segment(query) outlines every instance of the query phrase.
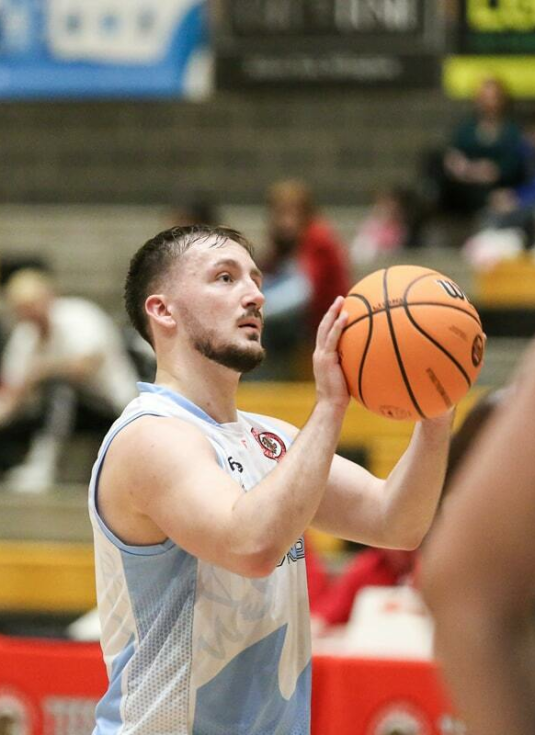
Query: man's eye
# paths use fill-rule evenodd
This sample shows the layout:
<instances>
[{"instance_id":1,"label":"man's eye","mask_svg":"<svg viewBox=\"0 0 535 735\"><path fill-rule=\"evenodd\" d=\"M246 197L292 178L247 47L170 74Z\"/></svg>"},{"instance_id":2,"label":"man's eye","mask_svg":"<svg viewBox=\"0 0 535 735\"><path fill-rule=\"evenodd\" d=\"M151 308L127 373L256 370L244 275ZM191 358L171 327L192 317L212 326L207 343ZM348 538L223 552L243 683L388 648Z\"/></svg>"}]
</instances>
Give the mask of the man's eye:
<instances>
[{"instance_id":1,"label":"man's eye","mask_svg":"<svg viewBox=\"0 0 535 735\"><path fill-rule=\"evenodd\" d=\"M232 282L232 278L230 274L226 273L223 273L218 275L217 280L227 283L231 283Z\"/></svg>"}]
</instances>

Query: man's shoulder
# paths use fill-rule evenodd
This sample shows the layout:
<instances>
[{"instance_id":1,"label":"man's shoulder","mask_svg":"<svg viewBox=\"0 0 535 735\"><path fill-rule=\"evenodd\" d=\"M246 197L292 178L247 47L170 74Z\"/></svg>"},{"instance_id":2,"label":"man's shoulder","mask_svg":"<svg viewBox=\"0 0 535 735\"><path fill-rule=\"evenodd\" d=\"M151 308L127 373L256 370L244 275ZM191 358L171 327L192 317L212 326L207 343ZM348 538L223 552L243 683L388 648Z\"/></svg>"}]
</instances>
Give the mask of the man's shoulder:
<instances>
[{"instance_id":1,"label":"man's shoulder","mask_svg":"<svg viewBox=\"0 0 535 735\"><path fill-rule=\"evenodd\" d=\"M161 459L171 455L177 459L183 457L188 459L198 453L204 452L210 445L205 434L197 427L178 417L148 412L132 412L132 416L124 415L118 420L115 430L110 437L109 452L112 458L124 462L135 471L144 467L148 459Z\"/></svg>"}]
</instances>

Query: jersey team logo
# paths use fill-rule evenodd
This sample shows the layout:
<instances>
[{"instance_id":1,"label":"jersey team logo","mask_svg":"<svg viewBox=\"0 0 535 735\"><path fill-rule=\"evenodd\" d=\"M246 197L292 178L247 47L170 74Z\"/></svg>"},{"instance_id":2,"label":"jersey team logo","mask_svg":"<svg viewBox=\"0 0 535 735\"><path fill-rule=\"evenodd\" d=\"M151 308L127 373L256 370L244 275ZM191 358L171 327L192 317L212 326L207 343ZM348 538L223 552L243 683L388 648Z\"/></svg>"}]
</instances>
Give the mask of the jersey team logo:
<instances>
[{"instance_id":1,"label":"jersey team logo","mask_svg":"<svg viewBox=\"0 0 535 735\"><path fill-rule=\"evenodd\" d=\"M260 445L265 456L278 462L286 453L286 446L280 437L273 433L269 432L263 432L252 428L251 431L253 436Z\"/></svg>"}]
</instances>

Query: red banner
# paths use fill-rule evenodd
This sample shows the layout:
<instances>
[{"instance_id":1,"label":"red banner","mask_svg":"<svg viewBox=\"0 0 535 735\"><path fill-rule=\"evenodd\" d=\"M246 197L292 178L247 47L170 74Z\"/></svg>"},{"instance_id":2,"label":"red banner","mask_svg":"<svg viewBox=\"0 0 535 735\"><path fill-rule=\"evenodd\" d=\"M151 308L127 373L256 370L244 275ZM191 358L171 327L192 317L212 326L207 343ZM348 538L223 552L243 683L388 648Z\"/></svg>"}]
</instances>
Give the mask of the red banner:
<instances>
[{"instance_id":1,"label":"red banner","mask_svg":"<svg viewBox=\"0 0 535 735\"><path fill-rule=\"evenodd\" d=\"M427 662L374 660L323 656L315 656L313 664L312 735L386 735L390 733L408 733L416 735L461 735L465 730L456 719L435 665ZM107 681L100 646L95 644L0 637L0 732L15 732L19 735L91 735L94 725L94 711L96 703L104 691Z\"/></svg>"},{"instance_id":2,"label":"red banner","mask_svg":"<svg viewBox=\"0 0 535 735\"><path fill-rule=\"evenodd\" d=\"M441 681L440 674L435 664L424 661L398 661L345 658L330 656L315 656L313 666L312 732L315 735L389 735L394 733L412 735L462 735L465 731L463 725L456 718Z\"/></svg>"},{"instance_id":3,"label":"red banner","mask_svg":"<svg viewBox=\"0 0 535 735\"><path fill-rule=\"evenodd\" d=\"M0 732L15 732L21 735L90 735L94 726L94 711L96 703L105 689L107 680L100 647L96 644L0 637Z\"/></svg>"}]
</instances>

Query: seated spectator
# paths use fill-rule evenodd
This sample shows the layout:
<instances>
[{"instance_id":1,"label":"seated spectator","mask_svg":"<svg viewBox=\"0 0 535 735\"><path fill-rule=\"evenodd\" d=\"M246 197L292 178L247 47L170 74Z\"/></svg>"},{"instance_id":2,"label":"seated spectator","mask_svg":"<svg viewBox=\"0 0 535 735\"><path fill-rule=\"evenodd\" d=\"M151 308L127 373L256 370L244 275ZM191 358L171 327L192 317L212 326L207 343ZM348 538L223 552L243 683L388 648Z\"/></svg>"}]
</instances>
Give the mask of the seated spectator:
<instances>
[{"instance_id":1,"label":"seated spectator","mask_svg":"<svg viewBox=\"0 0 535 735\"><path fill-rule=\"evenodd\" d=\"M300 354L308 353L321 318L338 295L345 295L351 284L349 265L346 249L329 224L319 214L309 187L300 181L284 180L271 186L267 193L268 233L268 245L261 264L264 275L263 291L265 296L263 341L267 355L266 360L248 379L256 380L277 379L288 380L306 377L300 367Z\"/></svg>"},{"instance_id":2,"label":"seated spectator","mask_svg":"<svg viewBox=\"0 0 535 735\"><path fill-rule=\"evenodd\" d=\"M415 194L410 190L401 186L393 186L378 192L369 212L360 225L350 246L351 261L357 266L369 263L379 256L392 254L403 249L421 246L420 235L420 228L421 222L420 207Z\"/></svg>"},{"instance_id":3,"label":"seated spectator","mask_svg":"<svg viewBox=\"0 0 535 735\"><path fill-rule=\"evenodd\" d=\"M395 586L408 582L416 561L417 551L370 548L358 552L341 573L338 578L322 589L321 593L314 598L310 595L310 606L313 634L318 635L330 626L348 623L356 597L362 589L369 586Z\"/></svg>"},{"instance_id":4,"label":"seated spectator","mask_svg":"<svg viewBox=\"0 0 535 735\"><path fill-rule=\"evenodd\" d=\"M299 377L295 357L301 347L308 344L309 337L308 322L312 296L312 285L297 257L297 241L273 242L270 252L270 262L265 265L264 270L263 292L266 300L263 308L264 326L262 340L266 353L265 362L246 378L250 380L292 380Z\"/></svg>"},{"instance_id":5,"label":"seated spectator","mask_svg":"<svg viewBox=\"0 0 535 735\"><path fill-rule=\"evenodd\" d=\"M511 116L511 101L506 89L498 79L486 78L476 92L473 113L456 128L444 153L438 160L432 159L428 166L429 184L435 189L438 208L443 211L466 215L472 215L479 212L486 206L490 192L496 189L520 186L525 181L526 173L521 129Z\"/></svg>"},{"instance_id":6,"label":"seated spectator","mask_svg":"<svg viewBox=\"0 0 535 735\"><path fill-rule=\"evenodd\" d=\"M305 183L297 180L284 180L271 185L267 195L268 209L268 229L270 241L278 246L289 250L295 245L296 261L311 283L312 292L308 320L308 328L314 335L323 316L338 294L346 295L352 283L346 247L327 220L320 215L311 190Z\"/></svg>"},{"instance_id":7,"label":"seated spectator","mask_svg":"<svg viewBox=\"0 0 535 735\"><path fill-rule=\"evenodd\" d=\"M528 179L521 185L516 187L495 189L489 196L488 205L482 213L477 231L466 241L464 249L466 257L474 267L480 269L493 266L496 262L515 257L523 251L532 248L535 243L535 126L533 122L524 133L524 158Z\"/></svg>"},{"instance_id":8,"label":"seated spectator","mask_svg":"<svg viewBox=\"0 0 535 735\"><path fill-rule=\"evenodd\" d=\"M5 347L0 368L0 471L4 473L3 480L12 490L34 492L46 490L54 482L60 451L66 439L76 430L93 431L104 434L123 408L136 394L136 372L126 350L120 333L111 319L98 306L83 299L56 296L50 276L37 271L20 270L10 279L5 289L6 303L16 322Z\"/></svg>"}]
</instances>

